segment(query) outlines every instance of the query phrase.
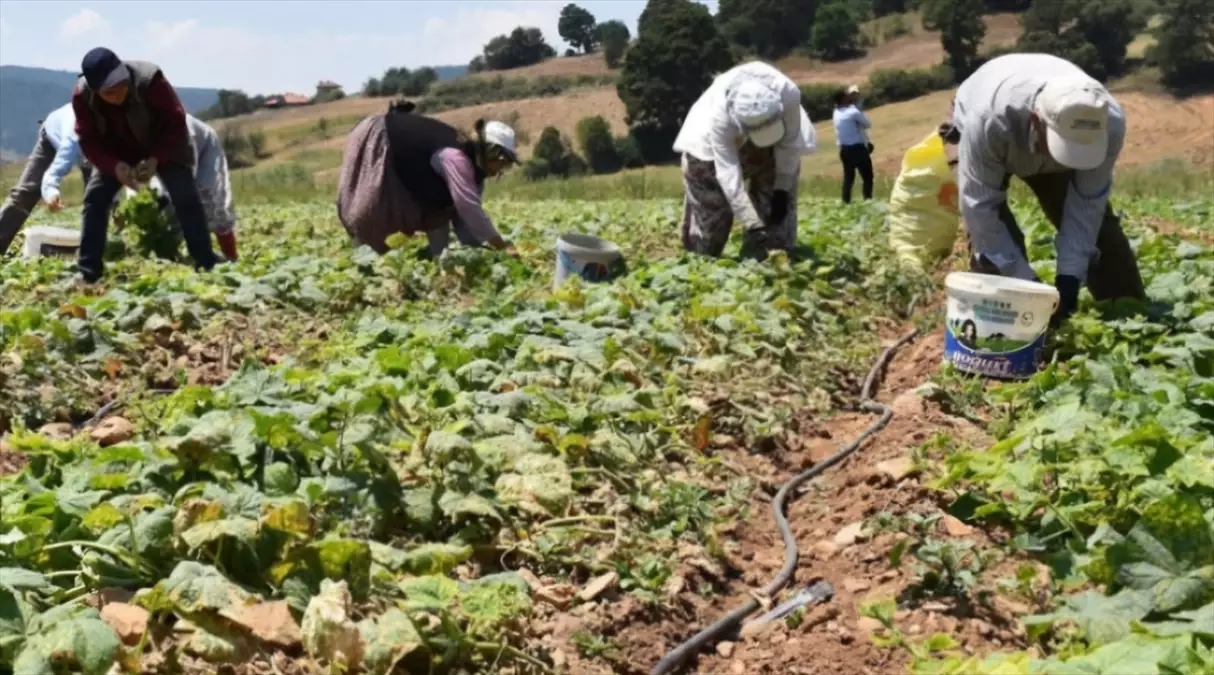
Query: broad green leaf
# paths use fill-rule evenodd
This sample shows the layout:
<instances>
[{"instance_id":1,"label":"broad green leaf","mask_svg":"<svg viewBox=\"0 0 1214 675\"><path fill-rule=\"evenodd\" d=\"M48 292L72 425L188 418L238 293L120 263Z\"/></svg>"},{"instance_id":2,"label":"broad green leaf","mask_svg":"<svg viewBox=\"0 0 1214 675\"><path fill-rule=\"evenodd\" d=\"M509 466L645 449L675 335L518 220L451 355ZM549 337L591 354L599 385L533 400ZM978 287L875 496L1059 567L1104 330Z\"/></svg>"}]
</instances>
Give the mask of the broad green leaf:
<instances>
[{"instance_id":1,"label":"broad green leaf","mask_svg":"<svg viewBox=\"0 0 1214 675\"><path fill-rule=\"evenodd\" d=\"M253 604L257 598L231 582L214 567L191 561L181 561L175 568L168 578L157 585L178 610L186 615L204 611L217 611L239 605Z\"/></svg>"},{"instance_id":2,"label":"broad green leaf","mask_svg":"<svg viewBox=\"0 0 1214 675\"><path fill-rule=\"evenodd\" d=\"M471 558L473 551L472 546L432 543L410 548L406 553L403 562L403 570L412 574L419 575L446 574L451 572L455 567Z\"/></svg>"},{"instance_id":3,"label":"broad green leaf","mask_svg":"<svg viewBox=\"0 0 1214 675\"><path fill-rule=\"evenodd\" d=\"M424 643L412 621L406 613L396 608L391 608L375 619L366 619L359 623L359 629L366 646L364 661L365 665L373 674L382 675L392 672L396 665L401 659L422 647Z\"/></svg>"},{"instance_id":4,"label":"broad green leaf","mask_svg":"<svg viewBox=\"0 0 1214 675\"><path fill-rule=\"evenodd\" d=\"M407 599L406 604L409 609L415 611L444 611L451 607L459 596L459 586L457 582L444 576L431 575L406 578L400 582L400 586Z\"/></svg>"},{"instance_id":5,"label":"broad green leaf","mask_svg":"<svg viewBox=\"0 0 1214 675\"><path fill-rule=\"evenodd\" d=\"M516 506L525 510L542 515L559 513L573 496L572 477L564 461L560 458L546 455L532 454L520 458L515 462L514 473L506 474L498 478L495 487L500 501L504 504Z\"/></svg>"},{"instance_id":6,"label":"broad green leaf","mask_svg":"<svg viewBox=\"0 0 1214 675\"><path fill-rule=\"evenodd\" d=\"M501 522L501 517L490 501L484 497L474 494L461 494L447 490L439 500L439 506L445 515L453 519L457 519L462 516L474 519L482 519L486 518Z\"/></svg>"},{"instance_id":7,"label":"broad green leaf","mask_svg":"<svg viewBox=\"0 0 1214 675\"><path fill-rule=\"evenodd\" d=\"M259 530L257 522L243 518L227 518L220 520L208 521L196 524L182 534L182 540L191 550L195 550L205 545L219 540L225 537L230 537L238 541L248 543L252 542L258 535Z\"/></svg>"},{"instance_id":8,"label":"broad green leaf","mask_svg":"<svg viewBox=\"0 0 1214 675\"><path fill-rule=\"evenodd\" d=\"M16 592L31 590L42 590L47 588L51 585L41 573L23 568L3 567L0 571L0 588Z\"/></svg>"},{"instance_id":9,"label":"broad green leaf","mask_svg":"<svg viewBox=\"0 0 1214 675\"><path fill-rule=\"evenodd\" d=\"M32 637L27 641L26 650L33 650L49 662L56 664L74 664L86 675L103 675L110 669L120 646L120 640L113 630L93 611L81 613L65 621L58 621L51 624L41 633Z\"/></svg>"},{"instance_id":10,"label":"broad green leaf","mask_svg":"<svg viewBox=\"0 0 1214 675\"><path fill-rule=\"evenodd\" d=\"M360 602L366 599L370 589L372 556L370 548L366 542L352 539L330 539L312 543L312 547L318 554L322 572L326 578L336 581L346 581L355 600Z\"/></svg>"}]
</instances>

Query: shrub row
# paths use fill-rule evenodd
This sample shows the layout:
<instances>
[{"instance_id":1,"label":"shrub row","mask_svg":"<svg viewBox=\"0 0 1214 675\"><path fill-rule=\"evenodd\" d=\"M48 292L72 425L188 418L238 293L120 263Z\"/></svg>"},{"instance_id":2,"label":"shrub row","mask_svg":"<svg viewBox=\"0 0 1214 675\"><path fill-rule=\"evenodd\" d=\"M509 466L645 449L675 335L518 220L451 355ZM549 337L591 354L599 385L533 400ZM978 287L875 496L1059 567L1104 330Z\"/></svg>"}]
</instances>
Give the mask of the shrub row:
<instances>
[{"instance_id":1,"label":"shrub row","mask_svg":"<svg viewBox=\"0 0 1214 675\"><path fill-rule=\"evenodd\" d=\"M543 76L530 78L522 77L509 78L500 75L493 77L467 77L431 85L427 96L418 102L417 112L427 113L488 103L529 98L554 97L574 89L611 85L615 83L615 75Z\"/></svg>"}]
</instances>

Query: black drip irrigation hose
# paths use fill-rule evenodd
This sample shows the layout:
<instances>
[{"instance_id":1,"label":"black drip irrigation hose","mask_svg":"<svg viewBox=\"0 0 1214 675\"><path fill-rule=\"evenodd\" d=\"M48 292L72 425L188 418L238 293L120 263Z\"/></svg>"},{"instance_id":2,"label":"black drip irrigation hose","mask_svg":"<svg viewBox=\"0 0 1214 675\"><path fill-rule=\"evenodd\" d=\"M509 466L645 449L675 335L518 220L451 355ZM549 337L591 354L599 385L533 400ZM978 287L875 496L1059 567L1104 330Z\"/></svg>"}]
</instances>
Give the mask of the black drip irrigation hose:
<instances>
[{"instance_id":1,"label":"black drip irrigation hose","mask_svg":"<svg viewBox=\"0 0 1214 675\"><path fill-rule=\"evenodd\" d=\"M780 572L761 592L761 596L771 598L791 580L798 561L797 543L784 512L789 497L804 483L837 464L855 451L869 438L887 425L894 413L889 407L873 399L875 387L880 374L896 351L917 337L919 330L913 329L884 350L866 376L861 392L861 410L880 415L860 436L822 462L795 476L783 485L771 501L774 517L785 547L785 560ZM752 598L734 609L717 621L667 653L651 670L651 675L665 675L681 665L692 656L700 652L725 634L733 630L749 615L761 607L759 600Z\"/></svg>"}]
</instances>

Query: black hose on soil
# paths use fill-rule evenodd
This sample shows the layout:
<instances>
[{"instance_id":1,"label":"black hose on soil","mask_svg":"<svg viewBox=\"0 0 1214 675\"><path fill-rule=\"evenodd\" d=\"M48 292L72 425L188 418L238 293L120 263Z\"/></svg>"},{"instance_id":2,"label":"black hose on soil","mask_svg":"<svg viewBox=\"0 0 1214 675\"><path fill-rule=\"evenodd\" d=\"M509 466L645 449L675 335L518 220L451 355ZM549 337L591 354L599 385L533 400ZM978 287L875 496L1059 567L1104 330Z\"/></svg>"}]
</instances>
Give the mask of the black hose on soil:
<instances>
[{"instance_id":1,"label":"black hose on soil","mask_svg":"<svg viewBox=\"0 0 1214 675\"><path fill-rule=\"evenodd\" d=\"M868 373L861 391L861 410L880 415L859 437L826 459L792 478L783 485L771 501L774 517L785 547L785 561L779 573L762 591L763 596L770 597L779 592L793 576L798 560L798 551L795 538L784 512L789 496L805 482L837 464L860 447L866 440L885 426L894 414L888 406L873 400L874 390L880 374L896 351L914 339L920 332L915 328L884 350ZM666 654L651 670L651 675L666 675L734 628L745 618L761 606L758 600L750 599Z\"/></svg>"}]
</instances>

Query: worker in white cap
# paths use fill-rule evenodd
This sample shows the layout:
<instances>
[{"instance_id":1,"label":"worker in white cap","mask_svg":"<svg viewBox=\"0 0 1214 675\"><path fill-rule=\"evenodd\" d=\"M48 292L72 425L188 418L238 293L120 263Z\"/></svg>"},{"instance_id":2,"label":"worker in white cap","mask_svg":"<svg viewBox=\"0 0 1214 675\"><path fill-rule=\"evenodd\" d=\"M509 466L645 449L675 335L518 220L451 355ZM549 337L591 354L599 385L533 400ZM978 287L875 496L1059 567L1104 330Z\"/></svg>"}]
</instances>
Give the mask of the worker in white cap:
<instances>
[{"instance_id":1,"label":"worker in white cap","mask_svg":"<svg viewBox=\"0 0 1214 675\"><path fill-rule=\"evenodd\" d=\"M860 174L862 181L862 192L864 200L871 200L873 195L874 174L871 156L873 145L869 142L868 133L871 123L860 107L860 95L858 86L852 85L845 90L839 90L835 96L835 109L832 115L832 122L836 135L836 140L843 171L842 198L845 203L850 203L856 174Z\"/></svg>"},{"instance_id":2,"label":"worker in white cap","mask_svg":"<svg viewBox=\"0 0 1214 675\"><path fill-rule=\"evenodd\" d=\"M801 92L794 82L770 64L751 62L734 68L719 76L690 109L673 147L681 154L685 194L682 236L685 250L714 257L721 256L736 218L743 228L742 256L764 258L769 250L793 250L797 228L796 197L801 158L816 149L815 132L801 104Z\"/></svg>"},{"instance_id":3,"label":"worker in white cap","mask_svg":"<svg viewBox=\"0 0 1214 675\"><path fill-rule=\"evenodd\" d=\"M954 103L951 125L942 126L941 135L958 146L958 183L961 212L970 236L972 270L1031 280L1039 280L1028 260L1025 239L1006 200L1010 180L1015 174L1033 191L1046 217L1057 229L1056 285L1061 297L1052 323L1056 326L1077 309L1080 285L1086 284L1096 301L1120 298L1146 299L1143 283L1133 251L1109 203L1113 171L1126 134L1125 112L1105 87L1067 60L1044 54L1010 54L990 60L960 85Z\"/></svg>"}]
</instances>

